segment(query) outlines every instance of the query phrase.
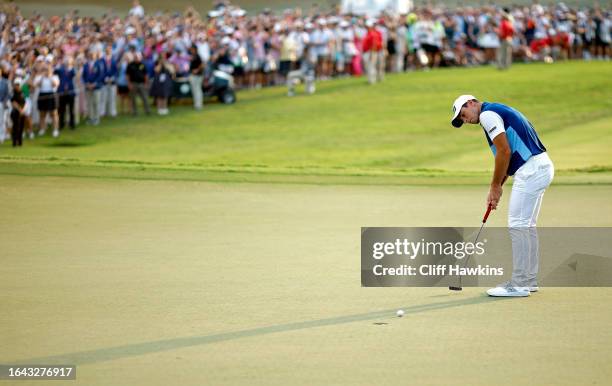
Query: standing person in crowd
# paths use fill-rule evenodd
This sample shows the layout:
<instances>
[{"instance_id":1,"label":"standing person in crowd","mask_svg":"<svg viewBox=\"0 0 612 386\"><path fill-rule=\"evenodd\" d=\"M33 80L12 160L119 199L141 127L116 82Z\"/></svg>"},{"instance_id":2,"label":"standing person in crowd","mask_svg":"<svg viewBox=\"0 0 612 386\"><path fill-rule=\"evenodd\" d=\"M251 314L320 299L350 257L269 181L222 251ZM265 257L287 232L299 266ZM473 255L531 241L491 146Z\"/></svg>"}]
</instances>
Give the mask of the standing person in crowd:
<instances>
[{"instance_id":1,"label":"standing person in crowd","mask_svg":"<svg viewBox=\"0 0 612 386\"><path fill-rule=\"evenodd\" d=\"M162 54L155 64L154 70L154 74L150 92L150 95L155 99L157 110L159 115L166 115L169 113L168 106L168 101L172 93L173 81L173 70L171 65L166 61Z\"/></svg>"},{"instance_id":2,"label":"standing person in crowd","mask_svg":"<svg viewBox=\"0 0 612 386\"><path fill-rule=\"evenodd\" d=\"M84 66L87 60L85 54L84 49L75 56L75 65L76 75L74 83L75 91L75 125L79 125L81 118L87 116L86 88L86 86L83 77Z\"/></svg>"},{"instance_id":3,"label":"standing person in crowd","mask_svg":"<svg viewBox=\"0 0 612 386\"><path fill-rule=\"evenodd\" d=\"M407 52L407 36L406 17L400 17L399 21L395 29L396 40L396 44L395 48L396 52L396 59L394 64L393 62L394 70L397 72L403 72L405 68L405 59Z\"/></svg>"},{"instance_id":4,"label":"standing person in crowd","mask_svg":"<svg viewBox=\"0 0 612 386\"><path fill-rule=\"evenodd\" d=\"M33 127L40 126L40 114L38 108L38 97L40 90L35 84L35 79L38 78L42 71L42 67L44 64L44 58L40 54L36 59L34 64L31 69L30 76L27 81L30 91L30 97L32 105L30 117L31 122Z\"/></svg>"},{"instance_id":5,"label":"standing person in crowd","mask_svg":"<svg viewBox=\"0 0 612 386\"><path fill-rule=\"evenodd\" d=\"M146 90L147 76L146 68L142 60L141 54L133 48L131 50L132 60L128 65L127 69L128 87L130 91L130 95L132 107L132 114L137 116L137 102L136 98L139 97L143 104L144 110L148 116L150 113L150 109L147 92Z\"/></svg>"},{"instance_id":6,"label":"standing person in crowd","mask_svg":"<svg viewBox=\"0 0 612 386\"><path fill-rule=\"evenodd\" d=\"M339 24L340 29L339 34L339 42L340 40L339 49L340 54L338 57L338 64L337 69L339 74L353 74L354 72L352 67L353 57L358 54L355 42L355 36L354 31L350 23L343 19Z\"/></svg>"},{"instance_id":7,"label":"standing person in crowd","mask_svg":"<svg viewBox=\"0 0 612 386\"><path fill-rule=\"evenodd\" d=\"M56 69L56 73L60 80L59 87L59 126L62 130L65 126L65 118L66 110L68 110L69 118L69 126L73 131L75 128L75 94L74 79L76 75L76 72L73 66L73 57L68 56L64 58L61 66Z\"/></svg>"},{"instance_id":8,"label":"standing person in crowd","mask_svg":"<svg viewBox=\"0 0 612 386\"><path fill-rule=\"evenodd\" d=\"M9 72L2 68L0 79L0 145L8 136L8 123L6 120L6 114L9 110L10 93L11 91L10 89ZM13 131L13 137L14 135L14 129Z\"/></svg>"},{"instance_id":9,"label":"standing person in crowd","mask_svg":"<svg viewBox=\"0 0 612 386\"><path fill-rule=\"evenodd\" d=\"M280 25L276 25L274 29L268 33L268 40L266 44L266 55L264 67L265 77L265 85L270 86L276 85L278 82L278 71L280 59L281 38L279 32L280 34L281 29Z\"/></svg>"},{"instance_id":10,"label":"standing person in crowd","mask_svg":"<svg viewBox=\"0 0 612 386\"><path fill-rule=\"evenodd\" d=\"M34 85L39 91L37 102L37 106L40 114L39 121L40 129L38 134L40 136L45 135L47 123L47 117L50 116L51 118L53 129L53 137L59 137L58 107L57 102L57 91L60 81L58 76L54 74L52 63L49 61L45 61L42 71L34 80Z\"/></svg>"},{"instance_id":11,"label":"standing person in crowd","mask_svg":"<svg viewBox=\"0 0 612 386\"><path fill-rule=\"evenodd\" d=\"M485 24L478 38L478 45L484 52L484 61L488 64L494 64L496 63L501 70L501 60L503 48L500 43L500 31L496 31L492 21L485 22Z\"/></svg>"},{"instance_id":12,"label":"standing person in crowd","mask_svg":"<svg viewBox=\"0 0 612 386\"><path fill-rule=\"evenodd\" d=\"M133 0L133 5L129 12L129 16L134 16L140 18L144 17L145 13L143 6L141 5L139 0Z\"/></svg>"},{"instance_id":13,"label":"standing person in crowd","mask_svg":"<svg viewBox=\"0 0 612 386\"><path fill-rule=\"evenodd\" d=\"M281 38L280 60L279 65L279 70L281 77L281 81L286 82L287 76L289 72L295 69L297 58L297 43L295 37L296 35L292 33L289 29L282 29L280 38Z\"/></svg>"},{"instance_id":14,"label":"standing person in crowd","mask_svg":"<svg viewBox=\"0 0 612 386\"><path fill-rule=\"evenodd\" d=\"M422 18L417 21L415 27L415 37L418 48L423 50L427 58L420 58L419 61L422 66L429 65L430 68L434 68L439 66L441 59L441 38L439 34L443 34L443 27L437 27L432 15L432 11L426 10L423 13ZM423 56L418 51L416 56Z\"/></svg>"},{"instance_id":15,"label":"standing person in crowd","mask_svg":"<svg viewBox=\"0 0 612 386\"><path fill-rule=\"evenodd\" d=\"M12 131L12 147L22 146L23 131L25 123L25 109L26 101L21 90L21 86L24 81L20 78L15 78L13 85L13 90L11 100L12 109L11 109Z\"/></svg>"},{"instance_id":16,"label":"standing person in crowd","mask_svg":"<svg viewBox=\"0 0 612 386\"><path fill-rule=\"evenodd\" d=\"M30 97L31 83L31 76L25 71L21 68L17 68L15 71L15 77L21 79L20 89L23 95L25 100L24 113L24 129L29 139L34 139L35 135L34 131L31 117L33 108L32 107L32 102Z\"/></svg>"},{"instance_id":17,"label":"standing person in crowd","mask_svg":"<svg viewBox=\"0 0 612 386\"><path fill-rule=\"evenodd\" d=\"M363 42L364 60L366 64L366 69L368 76L368 82L372 84L383 80L384 62L384 55L382 39L382 35L376 27L373 20L366 21L367 32Z\"/></svg>"},{"instance_id":18,"label":"standing person in crowd","mask_svg":"<svg viewBox=\"0 0 612 386\"><path fill-rule=\"evenodd\" d=\"M595 44L595 54L597 59L602 60L610 60L610 48L612 44L612 20L609 14L607 18L598 8L595 13L593 20L594 24Z\"/></svg>"},{"instance_id":19,"label":"standing person in crowd","mask_svg":"<svg viewBox=\"0 0 612 386\"><path fill-rule=\"evenodd\" d=\"M128 87L127 70L128 64L131 60L132 55L129 51L122 56L118 66L117 81L117 87L119 99L120 111L121 115L126 113L126 106L130 108L129 102L130 92Z\"/></svg>"},{"instance_id":20,"label":"standing person in crowd","mask_svg":"<svg viewBox=\"0 0 612 386\"><path fill-rule=\"evenodd\" d=\"M100 116L106 116L117 117L117 107L116 103L117 95L117 86L116 82L118 73L118 66L117 61L113 54L111 45L107 45L105 49L105 54L102 60L104 67L104 81L101 92Z\"/></svg>"},{"instance_id":21,"label":"standing person in crowd","mask_svg":"<svg viewBox=\"0 0 612 386\"><path fill-rule=\"evenodd\" d=\"M85 89L88 117L89 115L89 124L98 125L100 121L100 117L101 91L104 84L104 67L103 62L99 60L99 52L94 50L88 53L89 60L84 64L82 76Z\"/></svg>"},{"instance_id":22,"label":"standing person in crowd","mask_svg":"<svg viewBox=\"0 0 612 386\"><path fill-rule=\"evenodd\" d=\"M192 45L190 48L191 59L189 67L190 72L189 79L191 90L194 107L197 111L198 110L202 109L203 103L203 93L202 89L204 70L204 63L201 58L195 45Z\"/></svg>"},{"instance_id":23,"label":"standing person in crowd","mask_svg":"<svg viewBox=\"0 0 612 386\"><path fill-rule=\"evenodd\" d=\"M354 26L354 43L356 51L351 64L351 74L354 76L363 76L363 66L365 58L364 56L363 45L364 40L367 33L367 28L366 28L362 19L359 19Z\"/></svg>"},{"instance_id":24,"label":"standing person in crowd","mask_svg":"<svg viewBox=\"0 0 612 386\"><path fill-rule=\"evenodd\" d=\"M395 72L396 68L397 57L397 39L398 41L397 30L393 21L390 21L387 30L386 28L386 53L387 51L385 67L386 71L391 72ZM384 36L385 34L383 34L383 42L385 41Z\"/></svg>"},{"instance_id":25,"label":"standing person in crowd","mask_svg":"<svg viewBox=\"0 0 612 386\"><path fill-rule=\"evenodd\" d=\"M512 54L513 50L512 45L514 32L514 28L512 24L511 18L508 12L510 10L505 9L502 15L501 21L498 33L500 42L497 58L498 65L498 69L503 70L508 69L512 62Z\"/></svg>"},{"instance_id":26,"label":"standing person in crowd","mask_svg":"<svg viewBox=\"0 0 612 386\"><path fill-rule=\"evenodd\" d=\"M313 45L313 49L317 58L316 61L317 65L316 70L316 74L317 78L322 79L326 77L327 67L326 68L327 61L327 57L329 54L328 40L328 35L324 31L324 27L326 27L326 21L323 19L321 19L316 23L315 28L312 32L311 37L311 44Z\"/></svg>"}]
</instances>

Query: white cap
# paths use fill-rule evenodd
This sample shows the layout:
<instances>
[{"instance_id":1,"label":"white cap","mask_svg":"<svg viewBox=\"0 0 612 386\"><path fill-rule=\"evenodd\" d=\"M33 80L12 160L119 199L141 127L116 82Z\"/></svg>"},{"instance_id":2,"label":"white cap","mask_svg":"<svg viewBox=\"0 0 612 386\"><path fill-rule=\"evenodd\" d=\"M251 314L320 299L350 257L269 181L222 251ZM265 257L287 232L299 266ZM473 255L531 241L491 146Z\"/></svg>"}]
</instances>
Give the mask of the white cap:
<instances>
[{"instance_id":1,"label":"white cap","mask_svg":"<svg viewBox=\"0 0 612 386\"><path fill-rule=\"evenodd\" d=\"M462 108L464 104L471 100L477 100L477 98L472 95L461 95L454 101L453 106L453 115L451 121L451 123L453 126L458 128L462 126L463 120L458 117Z\"/></svg>"},{"instance_id":2,"label":"white cap","mask_svg":"<svg viewBox=\"0 0 612 386\"><path fill-rule=\"evenodd\" d=\"M366 27L371 28L369 27L373 27L375 23L374 22L372 19L367 19L365 23Z\"/></svg>"},{"instance_id":3,"label":"white cap","mask_svg":"<svg viewBox=\"0 0 612 386\"><path fill-rule=\"evenodd\" d=\"M19 77L17 77L13 80L13 84L17 85L17 84L21 86L23 83L23 79Z\"/></svg>"},{"instance_id":4,"label":"white cap","mask_svg":"<svg viewBox=\"0 0 612 386\"><path fill-rule=\"evenodd\" d=\"M339 25L340 25L341 28L346 28L350 26L348 25L350 25L348 21L344 20L342 20Z\"/></svg>"}]
</instances>

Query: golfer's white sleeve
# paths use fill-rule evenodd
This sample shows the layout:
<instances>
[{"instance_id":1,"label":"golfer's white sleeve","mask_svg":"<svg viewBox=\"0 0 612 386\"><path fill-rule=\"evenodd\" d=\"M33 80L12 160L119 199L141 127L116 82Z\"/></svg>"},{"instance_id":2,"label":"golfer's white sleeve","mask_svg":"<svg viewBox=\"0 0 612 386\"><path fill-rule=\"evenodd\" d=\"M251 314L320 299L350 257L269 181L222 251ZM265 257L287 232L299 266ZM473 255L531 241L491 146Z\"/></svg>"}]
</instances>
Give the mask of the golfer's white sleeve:
<instances>
[{"instance_id":1,"label":"golfer's white sleeve","mask_svg":"<svg viewBox=\"0 0 612 386\"><path fill-rule=\"evenodd\" d=\"M505 132L503 121L500 115L495 112L491 111L486 111L481 113L479 117L480 123L485 130L491 141L498 135Z\"/></svg>"}]
</instances>

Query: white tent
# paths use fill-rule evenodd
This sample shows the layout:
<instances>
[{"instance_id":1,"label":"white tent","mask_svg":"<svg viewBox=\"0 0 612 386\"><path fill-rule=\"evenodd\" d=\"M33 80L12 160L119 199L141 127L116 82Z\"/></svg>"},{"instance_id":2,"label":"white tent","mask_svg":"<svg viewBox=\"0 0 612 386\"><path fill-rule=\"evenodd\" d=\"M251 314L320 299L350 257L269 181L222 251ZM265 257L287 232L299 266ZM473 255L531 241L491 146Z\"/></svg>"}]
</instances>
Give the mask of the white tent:
<instances>
[{"instance_id":1,"label":"white tent","mask_svg":"<svg viewBox=\"0 0 612 386\"><path fill-rule=\"evenodd\" d=\"M342 0L341 7L342 13L362 14L371 17L377 16L383 11L384 11L394 14L407 14L412 9L413 5L412 0Z\"/></svg>"}]
</instances>

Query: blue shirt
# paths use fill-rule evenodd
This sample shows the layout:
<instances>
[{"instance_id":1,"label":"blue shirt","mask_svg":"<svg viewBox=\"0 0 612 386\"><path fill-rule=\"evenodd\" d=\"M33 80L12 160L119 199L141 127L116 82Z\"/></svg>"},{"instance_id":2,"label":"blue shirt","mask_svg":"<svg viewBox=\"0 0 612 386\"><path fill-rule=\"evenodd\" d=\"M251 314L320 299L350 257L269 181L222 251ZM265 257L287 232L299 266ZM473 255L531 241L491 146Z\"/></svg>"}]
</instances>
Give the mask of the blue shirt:
<instances>
[{"instance_id":1,"label":"blue shirt","mask_svg":"<svg viewBox=\"0 0 612 386\"><path fill-rule=\"evenodd\" d=\"M110 57L106 56L102 58L104 65L105 74L104 75L104 80L106 83L106 80L110 80L111 83L115 83L118 73L118 68L117 61L114 57Z\"/></svg>"},{"instance_id":2,"label":"blue shirt","mask_svg":"<svg viewBox=\"0 0 612 386\"><path fill-rule=\"evenodd\" d=\"M58 90L59 94L74 94L74 86L73 79L76 74L75 70L72 68L68 69L66 66L62 65L55 70L55 73L58 75L60 82Z\"/></svg>"},{"instance_id":3,"label":"blue shirt","mask_svg":"<svg viewBox=\"0 0 612 386\"><path fill-rule=\"evenodd\" d=\"M87 84L94 84L96 90L101 88L104 84L104 80L105 68L103 59L99 59L94 62L88 61L83 67L83 71L82 75L83 81Z\"/></svg>"},{"instance_id":4,"label":"blue shirt","mask_svg":"<svg viewBox=\"0 0 612 386\"><path fill-rule=\"evenodd\" d=\"M5 103L9 100L10 96L10 88L8 79L3 77L0 77L0 101L1 103Z\"/></svg>"},{"instance_id":5,"label":"blue shirt","mask_svg":"<svg viewBox=\"0 0 612 386\"><path fill-rule=\"evenodd\" d=\"M507 172L507 175L513 175L530 157L543 153L546 149L540 140L533 126L522 113L508 106L498 103L483 102L481 107L480 120L488 143L495 156L496 150L492 140L495 136L505 131L506 135L511 151L511 157ZM498 117L502 120L503 127L497 127Z\"/></svg>"},{"instance_id":6,"label":"blue shirt","mask_svg":"<svg viewBox=\"0 0 612 386\"><path fill-rule=\"evenodd\" d=\"M124 61L119 64L118 68L118 72L116 80L117 81L117 85L122 86L128 86L127 76L126 72L127 70L127 62Z\"/></svg>"}]
</instances>

